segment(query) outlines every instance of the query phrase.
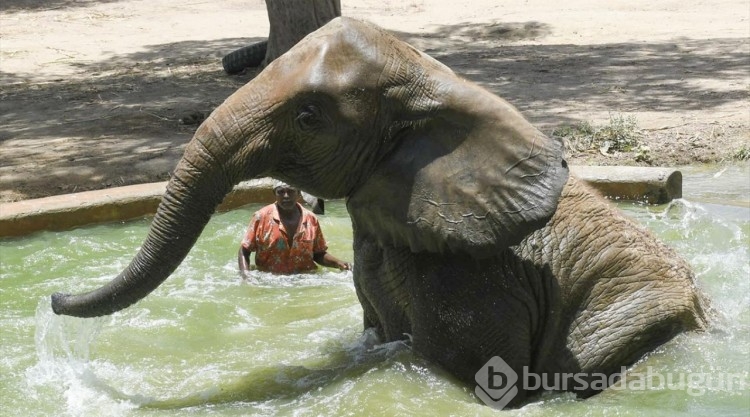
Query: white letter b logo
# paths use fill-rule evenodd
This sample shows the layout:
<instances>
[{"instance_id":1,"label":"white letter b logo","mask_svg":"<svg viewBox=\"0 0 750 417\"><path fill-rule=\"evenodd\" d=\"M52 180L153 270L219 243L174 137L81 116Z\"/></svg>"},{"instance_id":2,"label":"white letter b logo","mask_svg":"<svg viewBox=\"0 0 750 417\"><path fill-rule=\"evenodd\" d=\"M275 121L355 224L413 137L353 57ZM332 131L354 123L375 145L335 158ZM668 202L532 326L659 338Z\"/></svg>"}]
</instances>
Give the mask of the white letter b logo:
<instances>
[{"instance_id":1,"label":"white letter b logo","mask_svg":"<svg viewBox=\"0 0 750 417\"><path fill-rule=\"evenodd\" d=\"M475 375L475 380L478 384L475 388L475 394L488 406L498 409L502 409L517 395L518 391L516 384L518 380L518 375L507 363L498 356L493 356Z\"/></svg>"}]
</instances>

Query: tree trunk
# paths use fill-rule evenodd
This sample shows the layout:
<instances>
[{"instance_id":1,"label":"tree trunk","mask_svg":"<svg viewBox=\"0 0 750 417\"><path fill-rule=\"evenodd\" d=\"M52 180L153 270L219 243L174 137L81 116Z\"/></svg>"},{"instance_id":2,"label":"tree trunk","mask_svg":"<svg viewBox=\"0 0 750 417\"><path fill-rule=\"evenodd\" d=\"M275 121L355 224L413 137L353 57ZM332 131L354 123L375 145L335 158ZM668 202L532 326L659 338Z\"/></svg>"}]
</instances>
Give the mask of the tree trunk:
<instances>
[{"instance_id":1,"label":"tree trunk","mask_svg":"<svg viewBox=\"0 0 750 417\"><path fill-rule=\"evenodd\" d=\"M266 0L267 11L269 19L270 27L268 42L265 58L262 65L267 65L292 47L308 34L316 30L341 14L341 7L340 0Z\"/></svg>"},{"instance_id":2,"label":"tree trunk","mask_svg":"<svg viewBox=\"0 0 750 417\"><path fill-rule=\"evenodd\" d=\"M268 40L249 45L227 54L222 60L222 64L227 74L234 74L242 72L245 68L258 67L264 67L287 51L308 34L316 30L334 18L341 15L340 0L266 0L270 28Z\"/></svg>"}]
</instances>

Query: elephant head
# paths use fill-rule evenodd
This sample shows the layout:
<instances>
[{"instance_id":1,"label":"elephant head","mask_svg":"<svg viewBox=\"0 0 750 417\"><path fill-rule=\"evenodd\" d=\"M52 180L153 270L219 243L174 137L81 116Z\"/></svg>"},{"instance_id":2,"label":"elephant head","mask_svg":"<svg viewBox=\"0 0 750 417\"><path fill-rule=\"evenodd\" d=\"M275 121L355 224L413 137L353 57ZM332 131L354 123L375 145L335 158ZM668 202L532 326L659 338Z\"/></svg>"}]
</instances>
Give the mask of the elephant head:
<instances>
[{"instance_id":1,"label":"elephant head","mask_svg":"<svg viewBox=\"0 0 750 417\"><path fill-rule=\"evenodd\" d=\"M273 176L324 199L345 198L356 227L372 232L378 240L415 251L470 252L480 258L519 242L526 234L542 226L554 212L568 175L560 143L544 136L505 101L453 73L447 67L373 25L348 18L338 18L308 36L226 100L200 125L175 169L144 244L127 268L107 285L88 293L77 295L53 294L51 307L58 314L88 317L110 314L137 302L159 286L184 259L220 202L236 183L251 178Z\"/></svg>"}]
</instances>

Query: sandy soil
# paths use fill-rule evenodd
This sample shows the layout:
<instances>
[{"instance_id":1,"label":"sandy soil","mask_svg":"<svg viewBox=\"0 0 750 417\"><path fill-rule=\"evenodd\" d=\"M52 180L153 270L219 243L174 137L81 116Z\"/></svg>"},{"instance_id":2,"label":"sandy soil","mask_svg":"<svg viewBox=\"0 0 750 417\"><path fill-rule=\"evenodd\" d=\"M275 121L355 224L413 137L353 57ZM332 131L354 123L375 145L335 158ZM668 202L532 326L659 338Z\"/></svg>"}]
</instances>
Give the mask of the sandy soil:
<instances>
[{"instance_id":1,"label":"sandy soil","mask_svg":"<svg viewBox=\"0 0 750 417\"><path fill-rule=\"evenodd\" d=\"M646 164L672 166L701 163L728 163L743 149L750 152L750 8L749 0L681 1L519 0L342 0L342 15L374 21L443 62L460 74L508 99L547 134L559 127L586 122L599 126L618 116L636 119L641 144L648 147L648 158L636 160L635 152L614 153L570 148L568 158L574 164ZM167 179L200 119L256 73L252 71L234 77L223 73L220 61L224 54L268 36L268 23L263 0L208 0L3 0L0 9L0 202Z\"/></svg>"}]
</instances>

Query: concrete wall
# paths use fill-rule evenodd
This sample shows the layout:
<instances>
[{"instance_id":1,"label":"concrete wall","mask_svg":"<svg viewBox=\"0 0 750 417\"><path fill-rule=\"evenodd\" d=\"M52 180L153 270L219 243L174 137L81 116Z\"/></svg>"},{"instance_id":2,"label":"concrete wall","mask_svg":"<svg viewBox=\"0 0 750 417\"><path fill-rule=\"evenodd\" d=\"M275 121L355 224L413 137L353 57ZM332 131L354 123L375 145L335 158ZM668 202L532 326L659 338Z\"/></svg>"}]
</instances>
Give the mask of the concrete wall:
<instances>
[{"instance_id":1,"label":"concrete wall","mask_svg":"<svg viewBox=\"0 0 750 417\"><path fill-rule=\"evenodd\" d=\"M121 187L41 198L10 203L0 204L0 237L20 236L43 230L59 231L89 224L110 222L134 219L154 214L166 188L167 182L159 182ZM240 183L224 200L217 210L225 211L253 203L269 203L274 201L271 180L264 179Z\"/></svg>"}]
</instances>

